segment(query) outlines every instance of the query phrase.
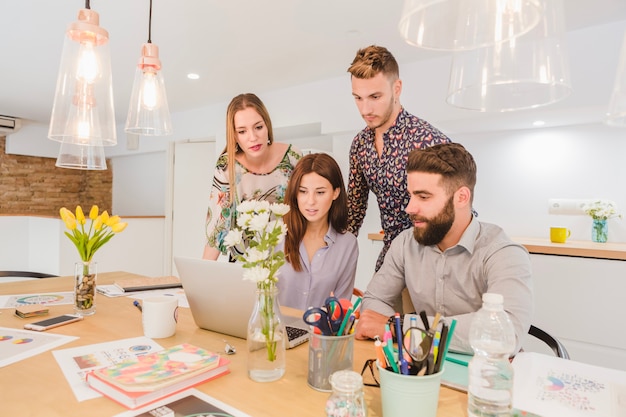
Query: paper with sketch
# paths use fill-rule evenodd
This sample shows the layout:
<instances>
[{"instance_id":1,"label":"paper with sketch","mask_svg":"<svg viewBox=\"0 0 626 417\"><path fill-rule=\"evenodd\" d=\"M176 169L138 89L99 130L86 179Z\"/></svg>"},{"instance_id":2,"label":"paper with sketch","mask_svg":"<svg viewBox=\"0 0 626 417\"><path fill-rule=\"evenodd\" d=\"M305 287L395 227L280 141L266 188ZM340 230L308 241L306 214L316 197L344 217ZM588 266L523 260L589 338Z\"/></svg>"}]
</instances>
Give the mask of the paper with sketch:
<instances>
[{"instance_id":1,"label":"paper with sketch","mask_svg":"<svg viewBox=\"0 0 626 417\"><path fill-rule=\"evenodd\" d=\"M151 338L141 337L118 340L110 342L89 345L73 348L53 351L54 356L71 388L76 398L80 402L88 399L100 397L101 395L89 387L86 381L86 374L90 371L109 366L149 353L153 353L164 349Z\"/></svg>"},{"instance_id":2,"label":"paper with sketch","mask_svg":"<svg viewBox=\"0 0 626 417\"><path fill-rule=\"evenodd\" d=\"M59 335L51 333L22 330L0 327L0 367L19 361L54 348L79 338L74 336Z\"/></svg>"},{"instance_id":3,"label":"paper with sketch","mask_svg":"<svg viewBox=\"0 0 626 417\"><path fill-rule=\"evenodd\" d=\"M6 295L0 296L0 308L12 308L24 305L36 304L49 305L57 305L74 304L74 292L52 292L50 293L41 293L10 295Z\"/></svg>"},{"instance_id":4,"label":"paper with sketch","mask_svg":"<svg viewBox=\"0 0 626 417\"><path fill-rule=\"evenodd\" d=\"M144 417L167 416L196 416L245 417L250 417L249 415L202 392L196 389L190 389L166 398L150 405L134 410L124 412L113 417Z\"/></svg>"},{"instance_id":5,"label":"paper with sketch","mask_svg":"<svg viewBox=\"0 0 626 417\"><path fill-rule=\"evenodd\" d=\"M514 373L514 383L513 406L546 417L626 417L626 372L591 365L542 354L524 352L518 354L513 361Z\"/></svg>"}]
</instances>

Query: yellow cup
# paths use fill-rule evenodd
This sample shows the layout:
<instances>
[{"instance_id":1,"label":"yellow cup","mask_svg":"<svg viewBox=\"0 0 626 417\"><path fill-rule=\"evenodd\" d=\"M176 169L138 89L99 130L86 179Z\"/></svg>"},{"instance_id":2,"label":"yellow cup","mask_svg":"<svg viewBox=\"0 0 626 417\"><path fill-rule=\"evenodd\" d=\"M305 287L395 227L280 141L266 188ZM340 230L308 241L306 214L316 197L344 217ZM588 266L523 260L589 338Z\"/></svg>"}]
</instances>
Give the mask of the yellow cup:
<instances>
[{"instance_id":1,"label":"yellow cup","mask_svg":"<svg viewBox=\"0 0 626 417\"><path fill-rule=\"evenodd\" d=\"M550 230L550 241L554 243L565 243L568 237L570 236L571 232L568 228L560 227L551 227Z\"/></svg>"}]
</instances>

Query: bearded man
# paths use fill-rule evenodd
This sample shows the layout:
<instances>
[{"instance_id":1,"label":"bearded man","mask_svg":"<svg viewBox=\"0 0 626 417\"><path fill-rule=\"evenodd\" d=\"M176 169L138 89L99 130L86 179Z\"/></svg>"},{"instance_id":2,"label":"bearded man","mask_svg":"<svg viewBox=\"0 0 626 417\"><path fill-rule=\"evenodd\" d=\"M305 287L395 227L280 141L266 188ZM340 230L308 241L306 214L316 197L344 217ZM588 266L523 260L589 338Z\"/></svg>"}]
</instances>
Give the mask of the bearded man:
<instances>
[{"instance_id":1,"label":"bearded man","mask_svg":"<svg viewBox=\"0 0 626 417\"><path fill-rule=\"evenodd\" d=\"M469 326L475 312L481 308L483 293L498 293L504 297L504 308L514 325L518 351L530 326L533 302L530 256L524 247L510 240L501 228L495 225L477 221L472 208L474 189L476 182L476 164L471 154L460 144L448 143L411 151L407 163L407 187L410 198L406 211L414 227L404 231L394 239L381 267L369 283L363 299L362 313L355 330L356 339L365 339L383 335L390 316L394 316L397 299L406 287L415 311L425 311L431 319L438 312L449 322L452 318L457 321L450 349L461 352L473 352L468 340Z\"/></svg>"}]
</instances>

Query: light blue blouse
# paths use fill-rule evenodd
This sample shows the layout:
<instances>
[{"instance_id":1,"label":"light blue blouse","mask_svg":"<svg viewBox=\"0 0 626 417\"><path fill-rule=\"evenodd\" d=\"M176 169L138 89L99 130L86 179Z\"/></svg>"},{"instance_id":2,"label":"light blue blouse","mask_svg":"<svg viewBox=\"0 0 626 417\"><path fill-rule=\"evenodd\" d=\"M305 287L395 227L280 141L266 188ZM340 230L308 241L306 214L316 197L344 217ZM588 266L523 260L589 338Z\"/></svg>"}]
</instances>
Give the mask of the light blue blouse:
<instances>
[{"instance_id":1,"label":"light blue blouse","mask_svg":"<svg viewBox=\"0 0 626 417\"><path fill-rule=\"evenodd\" d=\"M309 307L321 307L332 291L337 298L351 299L354 286L358 253L358 246L356 237L351 233L338 233L329 223L329 229L324 238L327 246L319 249L309 264L307 252L302 242L299 249L303 271L296 272L290 263L286 263L282 266L278 277L279 299L280 305L298 309L305 310Z\"/></svg>"}]
</instances>

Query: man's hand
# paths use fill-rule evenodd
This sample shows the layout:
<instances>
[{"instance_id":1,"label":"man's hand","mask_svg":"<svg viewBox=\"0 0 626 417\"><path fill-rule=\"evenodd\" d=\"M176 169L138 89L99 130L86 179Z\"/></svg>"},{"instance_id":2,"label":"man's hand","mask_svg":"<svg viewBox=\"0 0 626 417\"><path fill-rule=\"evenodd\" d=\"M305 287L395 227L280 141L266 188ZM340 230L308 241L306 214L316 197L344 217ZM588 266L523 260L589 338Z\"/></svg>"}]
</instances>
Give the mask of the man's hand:
<instances>
[{"instance_id":1,"label":"man's hand","mask_svg":"<svg viewBox=\"0 0 626 417\"><path fill-rule=\"evenodd\" d=\"M388 317L376 312L372 310L362 310L355 329L355 339L374 339L376 335L382 339L385 329L385 324L387 323Z\"/></svg>"}]
</instances>

